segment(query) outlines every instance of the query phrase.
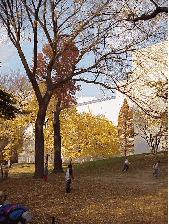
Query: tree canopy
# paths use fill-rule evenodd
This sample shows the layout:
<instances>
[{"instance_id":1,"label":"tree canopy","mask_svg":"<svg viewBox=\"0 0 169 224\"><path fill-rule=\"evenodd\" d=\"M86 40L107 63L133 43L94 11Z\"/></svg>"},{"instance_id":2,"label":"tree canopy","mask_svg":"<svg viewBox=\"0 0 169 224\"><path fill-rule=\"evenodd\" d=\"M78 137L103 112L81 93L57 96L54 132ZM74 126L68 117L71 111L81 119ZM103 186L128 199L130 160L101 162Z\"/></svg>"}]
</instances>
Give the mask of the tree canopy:
<instances>
[{"instance_id":1,"label":"tree canopy","mask_svg":"<svg viewBox=\"0 0 169 224\"><path fill-rule=\"evenodd\" d=\"M15 114L15 115L16 116L11 119L3 119L3 117L0 121L0 127L1 151L3 155L3 158L7 160L11 160L13 156L17 154L18 152L22 152L23 144L23 136L24 132L27 128L31 122L35 123L36 112L35 105L37 105L36 98L32 93L33 93L33 91L29 81L25 76L20 74L19 72L14 72L16 73L12 73L9 75L3 75L0 81L1 88L4 90L2 91L9 92L16 100L15 104L16 110L20 112Z\"/></svg>"},{"instance_id":2,"label":"tree canopy","mask_svg":"<svg viewBox=\"0 0 169 224\"><path fill-rule=\"evenodd\" d=\"M125 157L127 153L133 153L134 147L133 149L134 143L134 130L133 117L133 113L132 109L130 109L127 101L126 98L125 98L122 106L119 113L118 118L118 127L117 125L118 130L118 134L120 141L122 154L124 151Z\"/></svg>"},{"instance_id":3,"label":"tree canopy","mask_svg":"<svg viewBox=\"0 0 169 224\"><path fill-rule=\"evenodd\" d=\"M16 101L12 95L2 90L0 90L0 118L9 119L10 119L14 118L17 113L19 113L19 110L17 109L15 105L16 105Z\"/></svg>"},{"instance_id":4,"label":"tree canopy","mask_svg":"<svg viewBox=\"0 0 169 224\"><path fill-rule=\"evenodd\" d=\"M89 113L78 113L75 107L70 110L64 110L61 114L61 125L62 147L62 151L63 157L68 159L71 158L79 158L84 159L107 158L119 154L119 142L116 128L111 121L107 120L103 115L94 116L90 110Z\"/></svg>"},{"instance_id":5,"label":"tree canopy","mask_svg":"<svg viewBox=\"0 0 169 224\"><path fill-rule=\"evenodd\" d=\"M36 177L43 177L44 161L44 143L43 126L49 102L55 90L73 78L76 81L80 81L97 84L113 91L116 89L129 97L140 106L141 106L126 90L119 82L121 80L127 79L131 69L130 53L135 49L142 47L149 42L154 42L162 40L167 36L167 14L168 12L167 1L141 0L136 1L134 0L121 1L111 0L96 1L90 0L73 0L69 1L65 0L60 1L48 0L31 1L21 0L12 0L8 1L0 0L0 19L3 26L6 30L9 38L17 50L25 70L34 89L39 107L35 128L35 159L36 157L35 174ZM52 73L54 64L71 45L73 40L79 52L78 56L71 66L69 75L53 81ZM45 44L49 44L52 50L48 63L45 77L46 81L46 91L42 94L36 75L37 70L38 50ZM31 42L33 56L33 64L30 64L23 46ZM61 41L66 34L67 40L60 45Z\"/></svg>"},{"instance_id":6,"label":"tree canopy","mask_svg":"<svg viewBox=\"0 0 169 224\"><path fill-rule=\"evenodd\" d=\"M76 104L76 98L75 94L78 89L79 91L79 86L75 84L75 80L70 80L66 83L61 85L59 88L55 89L53 96L54 96L52 101L55 107L54 110L53 128L54 130L54 168L53 172L57 173L58 172L63 172L62 166L61 153L61 148L60 125L60 111L68 107L73 104ZM72 42L67 50L62 53L59 59L55 61L52 72L52 78L54 81L66 77L71 73L72 65L76 59L78 55L78 50L74 43ZM37 71L36 74L38 78L45 86L46 82L46 74L48 61L51 59L52 54L52 50L49 44L45 44L42 49L42 53L38 53L37 67ZM62 40L60 40L60 45L64 43L68 37L64 36Z\"/></svg>"},{"instance_id":7,"label":"tree canopy","mask_svg":"<svg viewBox=\"0 0 169 224\"><path fill-rule=\"evenodd\" d=\"M144 104L144 108L149 108L149 112L151 109L151 115L153 112L155 116L148 116L135 105L134 106L134 112L135 134L143 138L148 144L152 152L156 152L160 142L160 146L166 149L167 148L168 126L168 62L167 58L168 52L168 44L166 40L164 42L156 44L152 46L147 47L134 52L133 59L133 70L134 76L137 80L134 85L134 89L133 94L139 98Z\"/></svg>"}]
</instances>

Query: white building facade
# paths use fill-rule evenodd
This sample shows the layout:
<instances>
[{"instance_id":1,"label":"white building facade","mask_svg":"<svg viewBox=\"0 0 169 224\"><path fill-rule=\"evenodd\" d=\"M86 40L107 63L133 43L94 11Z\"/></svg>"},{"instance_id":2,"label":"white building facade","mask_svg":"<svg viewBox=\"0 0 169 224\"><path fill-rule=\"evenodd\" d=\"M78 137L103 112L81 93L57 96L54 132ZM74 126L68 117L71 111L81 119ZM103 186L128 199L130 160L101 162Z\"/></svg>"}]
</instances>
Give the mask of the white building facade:
<instances>
[{"instance_id":1,"label":"white building facade","mask_svg":"<svg viewBox=\"0 0 169 224\"><path fill-rule=\"evenodd\" d=\"M167 88L168 90L168 43L166 40L165 42L159 43L134 52L133 55L133 69L134 89L133 93L135 97L141 101L144 109L145 107L147 112L148 111L155 116L158 116L162 113L168 113L168 99L164 97L168 94ZM134 125L135 138L134 141L134 150L135 154L142 153L150 152L151 148L145 139L149 140L150 134L153 136L157 136L160 131L161 125L158 119L154 121L148 118L148 122L146 121L144 112L138 114L138 107L133 105ZM164 136L159 136L160 141L158 151L162 150L166 150L167 144L168 134L169 133L165 131ZM163 96L157 97L157 93L158 87L160 91L160 84L163 91ZM162 128L166 130L167 127L162 127ZM158 83L158 85L155 84Z\"/></svg>"}]
</instances>

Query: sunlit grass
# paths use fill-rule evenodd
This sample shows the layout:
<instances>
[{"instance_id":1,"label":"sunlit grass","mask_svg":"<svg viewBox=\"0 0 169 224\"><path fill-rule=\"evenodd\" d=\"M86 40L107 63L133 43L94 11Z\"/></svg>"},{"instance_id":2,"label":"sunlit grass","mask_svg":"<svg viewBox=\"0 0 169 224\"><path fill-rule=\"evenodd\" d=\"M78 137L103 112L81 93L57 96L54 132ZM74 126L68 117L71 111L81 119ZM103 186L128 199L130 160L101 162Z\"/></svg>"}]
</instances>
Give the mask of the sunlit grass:
<instances>
[{"instance_id":1,"label":"sunlit grass","mask_svg":"<svg viewBox=\"0 0 169 224\"><path fill-rule=\"evenodd\" d=\"M123 165L124 162L126 157L124 156L120 156L122 157L116 157L100 160L87 162L80 164L75 164L73 167L74 170L77 170L82 169L90 172L90 170L92 171L97 170L101 172L103 170L100 168L106 168L107 166L107 169L111 168L112 165L115 168L119 168L119 166ZM157 155L152 155L151 153L147 153L132 155L128 156L129 160L132 164L135 163L142 163L145 159L146 157L146 163L147 164L143 163L148 166L156 162L162 158L166 157L166 153L168 154L168 152L159 152L158 151Z\"/></svg>"},{"instance_id":2,"label":"sunlit grass","mask_svg":"<svg viewBox=\"0 0 169 224\"><path fill-rule=\"evenodd\" d=\"M14 164L10 172L17 175L12 175L6 180L1 182L1 188L8 196L9 201L15 204L21 204L27 208L33 215L33 220L29 224L52 223L52 216L55 216L58 222L55 223L108 223L145 223L167 223L168 207L168 199L167 195L168 191L167 179L168 175L168 153L161 152L156 155L146 154L142 154L129 156L129 160L131 164L128 172L123 173L122 170L125 156L84 163L77 165L72 162L73 166L74 179L71 186L72 191L70 195L65 195L65 173L59 173L55 175L49 175L46 184L42 178L38 179L32 178L34 171L34 164ZM154 178L152 165L158 158L161 162L159 173L159 178ZM49 174L52 170L53 166L49 164ZM62 168L66 171L68 163ZM71 213L68 211L71 205Z\"/></svg>"},{"instance_id":3,"label":"sunlit grass","mask_svg":"<svg viewBox=\"0 0 169 224\"><path fill-rule=\"evenodd\" d=\"M9 174L12 175L33 175L35 171L35 164L15 164L11 166L13 167L9 169ZM48 172L51 173L54 167L52 164L49 164L48 167ZM62 164L64 165L62 166L64 171L67 169L67 165Z\"/></svg>"},{"instance_id":4,"label":"sunlit grass","mask_svg":"<svg viewBox=\"0 0 169 224\"><path fill-rule=\"evenodd\" d=\"M87 170L95 170L107 167L110 167L111 165L119 167L118 166L122 164L123 164L125 160L125 156L120 156L122 157L116 157L100 160L95 161L85 162L81 164L73 164L73 169L76 170L83 169L84 171ZM9 168L9 174L14 175L14 174L17 175L21 174L33 175L35 171L35 164L14 164L10 170ZM160 152L156 155L152 155L151 157L151 153L147 153L134 155L130 155L129 157L129 161L133 163L141 162L145 157L149 157L150 155L150 159L148 159L148 162L153 161L151 160L155 161L158 159L162 158L169 152ZM54 165L50 164L48 166L49 173L52 172L53 168L53 166ZM63 164L63 170L66 171L67 167L67 165Z\"/></svg>"},{"instance_id":5,"label":"sunlit grass","mask_svg":"<svg viewBox=\"0 0 169 224\"><path fill-rule=\"evenodd\" d=\"M15 166L14 164L10 170L9 168L9 174L14 175L22 175L24 174L29 175L33 175L35 171L35 164L15 164ZM48 170L49 168L49 172L52 171L53 167L53 165L49 165Z\"/></svg>"}]
</instances>

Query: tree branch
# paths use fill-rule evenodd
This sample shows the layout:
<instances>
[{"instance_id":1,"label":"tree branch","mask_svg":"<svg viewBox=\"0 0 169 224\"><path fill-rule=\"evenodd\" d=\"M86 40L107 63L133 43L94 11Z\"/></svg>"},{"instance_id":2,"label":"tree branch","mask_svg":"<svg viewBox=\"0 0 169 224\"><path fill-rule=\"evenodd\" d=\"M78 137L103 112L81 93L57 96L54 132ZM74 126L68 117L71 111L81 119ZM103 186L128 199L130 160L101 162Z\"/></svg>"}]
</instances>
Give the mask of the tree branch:
<instances>
[{"instance_id":1,"label":"tree branch","mask_svg":"<svg viewBox=\"0 0 169 224\"><path fill-rule=\"evenodd\" d=\"M79 79L77 78L72 79L75 81L81 81L87 83L91 83L102 86L103 87L110 90L116 89L116 87L112 87L104 83L98 82L94 80L88 80L80 78Z\"/></svg>"},{"instance_id":2,"label":"tree branch","mask_svg":"<svg viewBox=\"0 0 169 224\"><path fill-rule=\"evenodd\" d=\"M144 14L139 17L137 17L133 18L133 15L129 15L127 19L126 20L126 21L130 21L134 22L143 21L149 20L154 18L160 13L165 12L163 13L168 13L168 7L156 7L156 8L152 13L148 15L149 14Z\"/></svg>"},{"instance_id":3,"label":"tree branch","mask_svg":"<svg viewBox=\"0 0 169 224\"><path fill-rule=\"evenodd\" d=\"M53 47L52 40L46 27L39 18L38 16L37 20L41 26L44 31L45 34L51 47ZM35 17L35 13L32 11L30 7L27 6L29 5L27 5L25 0L22 0L23 4L24 2L25 9L26 7L28 11Z\"/></svg>"},{"instance_id":4,"label":"tree branch","mask_svg":"<svg viewBox=\"0 0 169 224\"><path fill-rule=\"evenodd\" d=\"M76 79L72 79L76 81L81 81L87 83L91 83L99 85L107 89L111 90L115 90L115 89L122 93L122 94L126 96L134 103L143 111L149 116L156 119L161 118L161 116L156 116L151 114L149 111L144 108L138 103L136 99L135 99L124 91L122 90L121 89L116 83L116 86L114 87L112 87L104 83L93 81L95 80L87 80L80 78L78 79L74 78Z\"/></svg>"}]
</instances>

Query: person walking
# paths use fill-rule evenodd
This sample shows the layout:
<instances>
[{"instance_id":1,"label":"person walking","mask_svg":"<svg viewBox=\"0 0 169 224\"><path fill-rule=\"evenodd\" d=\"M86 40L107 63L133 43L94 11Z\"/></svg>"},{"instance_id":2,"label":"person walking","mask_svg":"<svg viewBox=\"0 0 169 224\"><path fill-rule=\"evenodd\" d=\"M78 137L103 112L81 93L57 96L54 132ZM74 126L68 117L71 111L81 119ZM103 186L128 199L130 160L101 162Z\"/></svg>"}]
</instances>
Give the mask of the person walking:
<instances>
[{"instance_id":1,"label":"person walking","mask_svg":"<svg viewBox=\"0 0 169 224\"><path fill-rule=\"evenodd\" d=\"M123 173L123 171L127 171L129 168L129 167L128 163L129 165L128 158L127 156L124 164L124 167L122 171Z\"/></svg>"},{"instance_id":2,"label":"person walking","mask_svg":"<svg viewBox=\"0 0 169 224\"><path fill-rule=\"evenodd\" d=\"M66 193L70 193L70 190L71 178L74 179L72 168L72 165L70 164L69 163L68 168L66 172L66 177L65 175L66 179Z\"/></svg>"},{"instance_id":3,"label":"person walking","mask_svg":"<svg viewBox=\"0 0 169 224\"><path fill-rule=\"evenodd\" d=\"M153 174L154 174L154 177L155 175L157 179L158 175L158 169L160 165L160 161L158 161L155 165L155 170Z\"/></svg>"},{"instance_id":4,"label":"person walking","mask_svg":"<svg viewBox=\"0 0 169 224\"><path fill-rule=\"evenodd\" d=\"M48 181L47 180L48 170L48 165L49 164L45 163L44 176L44 182Z\"/></svg>"}]
</instances>

